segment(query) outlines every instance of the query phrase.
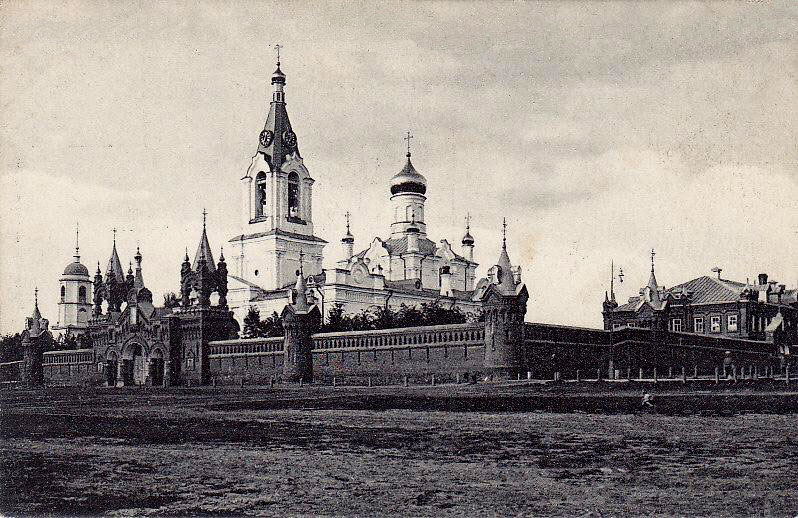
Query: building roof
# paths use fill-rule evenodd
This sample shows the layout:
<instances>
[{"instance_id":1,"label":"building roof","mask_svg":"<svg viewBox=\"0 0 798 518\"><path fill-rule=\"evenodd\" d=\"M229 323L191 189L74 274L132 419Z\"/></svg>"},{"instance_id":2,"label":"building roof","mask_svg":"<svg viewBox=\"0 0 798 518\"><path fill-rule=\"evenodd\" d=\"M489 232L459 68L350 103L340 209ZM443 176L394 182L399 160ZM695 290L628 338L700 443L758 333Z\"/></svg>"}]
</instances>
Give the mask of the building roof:
<instances>
[{"instance_id":1,"label":"building roof","mask_svg":"<svg viewBox=\"0 0 798 518\"><path fill-rule=\"evenodd\" d=\"M404 294L422 296L434 299L443 298L447 298L440 295L440 289L416 287L417 279L410 279L406 280L392 281L385 280L385 288L392 291ZM466 301L471 301L473 293L454 289L451 291L454 299Z\"/></svg>"},{"instance_id":2,"label":"building roof","mask_svg":"<svg viewBox=\"0 0 798 518\"><path fill-rule=\"evenodd\" d=\"M408 240L406 236L399 238L390 238L382 241L384 246L388 251L389 255L397 256L408 252ZM424 237L418 237L418 243L419 253L423 255L434 256L437 249L436 243L429 239ZM363 258L369 249L367 248L357 253L354 257L359 258ZM466 262L470 262L464 257L454 252L453 253L456 259Z\"/></svg>"},{"instance_id":3,"label":"building roof","mask_svg":"<svg viewBox=\"0 0 798 518\"><path fill-rule=\"evenodd\" d=\"M193 271L198 271L198 266L200 259L205 259L208 269L212 272L216 271L216 267L207 236L205 225L203 223L203 229L201 237L195 256L192 266Z\"/></svg>"},{"instance_id":4,"label":"building roof","mask_svg":"<svg viewBox=\"0 0 798 518\"><path fill-rule=\"evenodd\" d=\"M280 97L275 93L272 100L269 113L259 138L257 153L263 154L273 171L278 170L291 154L301 158L295 133L293 131L287 112L284 97ZM272 77L272 84L281 86L285 84L285 74L280 70L279 65ZM275 86L275 92L277 92L277 86Z\"/></svg>"},{"instance_id":5,"label":"building roof","mask_svg":"<svg viewBox=\"0 0 798 518\"><path fill-rule=\"evenodd\" d=\"M739 300L740 296L747 285L739 282L707 276L702 276L697 278L673 287L666 291L667 294L677 295L686 292L691 294L691 304L716 303L724 303L735 302ZM617 307L614 311L635 311L640 304L641 300L639 296L630 298L628 302Z\"/></svg>"},{"instance_id":6,"label":"building roof","mask_svg":"<svg viewBox=\"0 0 798 518\"><path fill-rule=\"evenodd\" d=\"M64 276L70 275L73 276L80 276L89 277L89 273L87 267L78 261L76 261L67 265L63 273Z\"/></svg>"},{"instance_id":7,"label":"building roof","mask_svg":"<svg viewBox=\"0 0 798 518\"><path fill-rule=\"evenodd\" d=\"M112 277L116 282L120 283L124 282L124 275L120 260L117 251L114 240L111 257L110 256L106 270L106 282Z\"/></svg>"},{"instance_id":8,"label":"building roof","mask_svg":"<svg viewBox=\"0 0 798 518\"><path fill-rule=\"evenodd\" d=\"M273 235L274 235L312 242L327 243L327 241L316 236L311 236L299 234L278 229L273 229L269 231L250 234L244 234L233 237L227 242L235 242L247 239L251 239Z\"/></svg>"}]
</instances>

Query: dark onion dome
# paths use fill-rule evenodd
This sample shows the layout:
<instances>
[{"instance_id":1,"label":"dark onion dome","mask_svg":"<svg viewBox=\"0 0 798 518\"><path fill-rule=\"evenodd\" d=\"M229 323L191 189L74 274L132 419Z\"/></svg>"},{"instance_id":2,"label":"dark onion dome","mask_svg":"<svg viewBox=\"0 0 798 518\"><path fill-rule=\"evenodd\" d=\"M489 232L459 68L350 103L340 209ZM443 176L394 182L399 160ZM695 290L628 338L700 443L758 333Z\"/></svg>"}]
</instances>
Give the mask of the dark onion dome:
<instances>
[{"instance_id":1,"label":"dark onion dome","mask_svg":"<svg viewBox=\"0 0 798 518\"><path fill-rule=\"evenodd\" d=\"M470 233L471 232L467 230L466 234L463 236L462 240L462 244L465 245L474 245L475 241L473 237Z\"/></svg>"},{"instance_id":2,"label":"dark onion dome","mask_svg":"<svg viewBox=\"0 0 798 518\"><path fill-rule=\"evenodd\" d=\"M390 190L391 194L408 193L412 193L425 194L426 190L426 181L425 177L417 172L413 166L410 159L410 152L407 155L407 161L403 169L391 179Z\"/></svg>"},{"instance_id":3,"label":"dark onion dome","mask_svg":"<svg viewBox=\"0 0 798 518\"><path fill-rule=\"evenodd\" d=\"M341 241L344 243L354 243L354 238L350 231L348 229L347 232Z\"/></svg>"},{"instance_id":4,"label":"dark onion dome","mask_svg":"<svg viewBox=\"0 0 798 518\"><path fill-rule=\"evenodd\" d=\"M411 223L405 230L406 233L410 233L417 234L421 231L420 230L415 224L415 222L411 222Z\"/></svg>"},{"instance_id":5,"label":"dark onion dome","mask_svg":"<svg viewBox=\"0 0 798 518\"><path fill-rule=\"evenodd\" d=\"M285 80L286 78L285 74L281 71L279 61L277 64L277 68L273 74L272 77L272 81L271 79L272 84L278 83L285 84Z\"/></svg>"},{"instance_id":6,"label":"dark onion dome","mask_svg":"<svg viewBox=\"0 0 798 518\"><path fill-rule=\"evenodd\" d=\"M89 277L89 273L87 267L77 261L68 264L63 273L64 276L82 276Z\"/></svg>"}]
</instances>

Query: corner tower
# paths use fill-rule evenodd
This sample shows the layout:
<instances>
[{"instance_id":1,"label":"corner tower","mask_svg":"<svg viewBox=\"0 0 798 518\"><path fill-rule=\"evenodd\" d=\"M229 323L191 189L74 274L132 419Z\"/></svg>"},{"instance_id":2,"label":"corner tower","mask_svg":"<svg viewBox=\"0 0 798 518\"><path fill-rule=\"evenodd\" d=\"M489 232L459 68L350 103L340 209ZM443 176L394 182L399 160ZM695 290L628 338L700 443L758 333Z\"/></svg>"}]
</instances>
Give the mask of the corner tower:
<instances>
[{"instance_id":1,"label":"corner tower","mask_svg":"<svg viewBox=\"0 0 798 518\"><path fill-rule=\"evenodd\" d=\"M267 290L278 290L292 284L299 268L299 254L305 254L308 274L321 274L324 240L314 235L312 212L312 189L314 182L303 162L297 136L293 130L286 108L285 93L286 75L281 71L278 48L277 67L271 78L273 90L269 112L263 130L259 133L257 150L245 175L242 179L242 234L229 240L239 251L234 274Z\"/></svg>"}]
</instances>

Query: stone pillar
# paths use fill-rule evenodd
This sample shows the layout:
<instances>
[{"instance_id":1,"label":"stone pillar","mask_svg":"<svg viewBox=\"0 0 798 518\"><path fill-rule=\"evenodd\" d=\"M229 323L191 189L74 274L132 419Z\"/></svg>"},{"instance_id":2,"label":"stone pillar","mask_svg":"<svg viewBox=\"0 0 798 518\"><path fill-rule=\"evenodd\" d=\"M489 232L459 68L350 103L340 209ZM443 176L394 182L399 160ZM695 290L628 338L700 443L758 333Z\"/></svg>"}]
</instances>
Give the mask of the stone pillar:
<instances>
[{"instance_id":1,"label":"stone pillar","mask_svg":"<svg viewBox=\"0 0 798 518\"><path fill-rule=\"evenodd\" d=\"M41 336L31 337L26 334L23 338L22 343L23 353L22 384L28 387L36 387L44 385L43 367L43 348Z\"/></svg>"},{"instance_id":2,"label":"stone pillar","mask_svg":"<svg viewBox=\"0 0 798 518\"><path fill-rule=\"evenodd\" d=\"M313 378L312 349L313 345L311 336L319 324L320 316L319 309L315 306L308 312L298 311L292 306L286 306L282 314L284 335L283 381L288 382L311 382Z\"/></svg>"},{"instance_id":3,"label":"stone pillar","mask_svg":"<svg viewBox=\"0 0 798 518\"><path fill-rule=\"evenodd\" d=\"M526 371L528 367L524 347L524 319L528 297L525 285L518 294L511 294L503 292L494 285L490 285L484 296L482 301L485 318L485 351L483 364L488 373L495 379L515 379L517 373Z\"/></svg>"}]
</instances>

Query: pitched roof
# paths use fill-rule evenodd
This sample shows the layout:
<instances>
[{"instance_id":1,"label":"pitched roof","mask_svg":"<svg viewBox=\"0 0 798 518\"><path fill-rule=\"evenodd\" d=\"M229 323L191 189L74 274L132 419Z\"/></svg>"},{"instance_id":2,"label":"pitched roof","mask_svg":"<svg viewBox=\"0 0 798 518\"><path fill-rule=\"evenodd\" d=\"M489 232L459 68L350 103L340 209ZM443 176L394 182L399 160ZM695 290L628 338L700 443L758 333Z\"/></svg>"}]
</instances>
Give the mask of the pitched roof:
<instances>
[{"instance_id":1,"label":"pitched roof","mask_svg":"<svg viewBox=\"0 0 798 518\"><path fill-rule=\"evenodd\" d=\"M423 296L435 299L442 298L438 289L428 288L423 287L419 288L415 288L416 279L410 279L406 280L392 281L385 280L385 288L397 292L406 294ZM460 300L465 300L470 301L472 298L472 293L454 289L452 290L453 298Z\"/></svg>"},{"instance_id":2,"label":"pitched roof","mask_svg":"<svg viewBox=\"0 0 798 518\"><path fill-rule=\"evenodd\" d=\"M212 272L216 270L216 268L212 252L209 244L205 227L203 226L202 234L192 266L193 271L197 271L199 262L201 258L205 259L208 269Z\"/></svg>"},{"instance_id":3,"label":"pitched roof","mask_svg":"<svg viewBox=\"0 0 798 518\"><path fill-rule=\"evenodd\" d=\"M683 288L692 293L692 298L691 302L695 304L699 303L736 302L746 285L735 281L720 279L708 276L702 276L685 283L675 286L668 291L672 293L681 292Z\"/></svg>"},{"instance_id":4,"label":"pitched roof","mask_svg":"<svg viewBox=\"0 0 798 518\"><path fill-rule=\"evenodd\" d=\"M406 236L399 238L391 238L383 240L383 244L390 255L401 255L408 252L408 240ZM430 256L434 256L437 249L436 243L429 239L421 236L418 240L419 254ZM367 248L354 255L358 258L363 258L369 249ZM455 258L462 261L469 262L466 258L458 254L453 252Z\"/></svg>"},{"instance_id":5,"label":"pitched roof","mask_svg":"<svg viewBox=\"0 0 798 518\"><path fill-rule=\"evenodd\" d=\"M106 281L110 278L114 278L114 280L120 283L124 281L124 274L114 241L112 252L111 256L110 256L106 270Z\"/></svg>"},{"instance_id":6,"label":"pitched roof","mask_svg":"<svg viewBox=\"0 0 798 518\"><path fill-rule=\"evenodd\" d=\"M739 298L742 291L746 288L746 284L734 281L706 276L702 276L697 278L670 288L666 293L673 294L679 294L684 291L691 292L691 304L712 303L721 303L736 302ZM630 298L628 302L617 307L614 311L618 312L629 311L636 311L641 302L640 296ZM649 286L653 283L650 278Z\"/></svg>"}]
</instances>

